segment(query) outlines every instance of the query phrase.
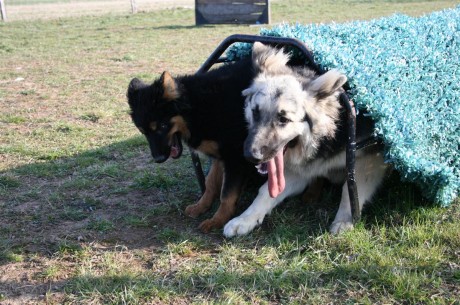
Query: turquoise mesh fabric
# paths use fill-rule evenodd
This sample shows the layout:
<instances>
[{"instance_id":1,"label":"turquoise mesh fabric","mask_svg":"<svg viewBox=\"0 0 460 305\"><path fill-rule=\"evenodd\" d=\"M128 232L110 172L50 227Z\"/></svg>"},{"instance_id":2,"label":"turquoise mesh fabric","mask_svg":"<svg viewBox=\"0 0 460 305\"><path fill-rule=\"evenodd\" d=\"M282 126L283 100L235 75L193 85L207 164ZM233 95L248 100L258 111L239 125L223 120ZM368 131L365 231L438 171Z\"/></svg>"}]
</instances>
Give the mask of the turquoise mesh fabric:
<instances>
[{"instance_id":1,"label":"turquoise mesh fabric","mask_svg":"<svg viewBox=\"0 0 460 305\"><path fill-rule=\"evenodd\" d=\"M399 14L370 21L358 21L340 24L297 24L293 25L285 24L261 30L261 35L297 38L306 43L307 47L312 50L316 62L326 69L336 68L348 76L350 85L349 94L359 109L366 109L375 121L377 134L384 141L386 161L391 163L404 179L418 184L426 197L444 206L448 205L459 195L460 183L460 6L455 8L432 13L421 17L411 17ZM239 43L233 45L227 52L228 59L236 59L250 55L251 45Z\"/></svg>"}]
</instances>

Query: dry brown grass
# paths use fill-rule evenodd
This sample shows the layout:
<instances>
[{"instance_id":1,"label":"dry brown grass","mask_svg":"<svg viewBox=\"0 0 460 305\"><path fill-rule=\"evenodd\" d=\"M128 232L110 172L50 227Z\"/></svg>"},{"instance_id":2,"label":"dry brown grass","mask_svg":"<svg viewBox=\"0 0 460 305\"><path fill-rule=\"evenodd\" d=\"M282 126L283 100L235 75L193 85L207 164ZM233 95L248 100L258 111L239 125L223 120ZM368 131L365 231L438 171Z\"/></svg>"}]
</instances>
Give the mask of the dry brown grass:
<instances>
[{"instance_id":1,"label":"dry brown grass","mask_svg":"<svg viewBox=\"0 0 460 305\"><path fill-rule=\"evenodd\" d=\"M52 19L69 17L88 16L95 16L107 14L127 14L131 12L131 5L129 0L118 0L104 1L74 1L66 3L52 3L30 4L15 5L7 3L7 16L9 21L43 19ZM190 8L194 7L194 0L136 0L138 12L145 12L162 9L180 8Z\"/></svg>"}]
</instances>

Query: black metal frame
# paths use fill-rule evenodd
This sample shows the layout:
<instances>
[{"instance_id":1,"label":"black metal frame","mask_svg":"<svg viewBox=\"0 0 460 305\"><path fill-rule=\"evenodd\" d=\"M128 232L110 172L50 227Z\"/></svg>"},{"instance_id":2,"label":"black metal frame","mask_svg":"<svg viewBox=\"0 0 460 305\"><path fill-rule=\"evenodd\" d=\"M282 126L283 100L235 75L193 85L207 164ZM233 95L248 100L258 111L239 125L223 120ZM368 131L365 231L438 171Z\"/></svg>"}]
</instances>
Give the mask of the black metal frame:
<instances>
[{"instance_id":1,"label":"black metal frame","mask_svg":"<svg viewBox=\"0 0 460 305\"><path fill-rule=\"evenodd\" d=\"M215 64L229 61L221 56L227 50L229 46L236 42L251 43L258 42L278 46L291 46L297 48L306 58L308 66L319 74L323 74L325 70L315 63L312 53L307 48L305 44L299 40L292 38L261 36L236 34L228 37L219 45L200 68L196 73L206 73ZM355 174L356 131L356 114L353 102L349 99L347 94L344 92L339 97L340 101L347 113L347 123L348 141L346 150L347 183L353 220L355 224L360 218L360 211ZM191 156L194 168L202 193L205 191L205 176L203 172L200 159L196 152L191 151Z\"/></svg>"}]
</instances>

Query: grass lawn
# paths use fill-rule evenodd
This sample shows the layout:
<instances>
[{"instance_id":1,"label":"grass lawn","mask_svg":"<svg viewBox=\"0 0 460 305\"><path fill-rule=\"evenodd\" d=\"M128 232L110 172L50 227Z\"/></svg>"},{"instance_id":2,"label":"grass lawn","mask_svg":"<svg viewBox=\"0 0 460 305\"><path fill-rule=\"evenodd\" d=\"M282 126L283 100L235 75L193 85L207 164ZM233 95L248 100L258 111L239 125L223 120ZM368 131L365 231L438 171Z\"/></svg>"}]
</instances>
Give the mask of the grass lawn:
<instances>
[{"instance_id":1,"label":"grass lawn","mask_svg":"<svg viewBox=\"0 0 460 305\"><path fill-rule=\"evenodd\" d=\"M199 222L212 215L212 211L197 220L184 217L183 208L199 199L199 189L188 155L162 164L153 163L144 139L130 121L125 95L128 83L133 76L151 81L166 69L173 74L194 73L220 42L227 36L237 33L258 34L259 27L237 26L194 26L194 10L176 9L131 15L112 15L0 23L0 304L356 304L460 304L460 201L447 208L439 208L421 198L417 189L410 185L400 183L396 173L389 177L373 204L364 211L362 220L353 231L335 237L326 232L335 214L339 191L333 187L323 194L321 204L313 206L300 203L300 198L294 198L283 204L249 236L227 240L219 230L207 235L197 229ZM373 18L399 12L415 15L457 5L458 1L371 1L349 0L334 1L278 0L271 4L273 22L326 22ZM240 212L253 200L255 190L250 188L241 201Z\"/></svg>"}]
</instances>

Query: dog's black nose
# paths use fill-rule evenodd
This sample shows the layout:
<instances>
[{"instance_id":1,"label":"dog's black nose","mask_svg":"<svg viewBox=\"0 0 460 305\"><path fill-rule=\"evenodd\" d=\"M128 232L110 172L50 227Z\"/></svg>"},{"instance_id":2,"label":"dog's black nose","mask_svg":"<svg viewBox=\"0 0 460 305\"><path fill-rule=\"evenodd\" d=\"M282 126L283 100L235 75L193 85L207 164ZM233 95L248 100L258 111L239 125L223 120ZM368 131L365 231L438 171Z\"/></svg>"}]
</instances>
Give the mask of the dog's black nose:
<instances>
[{"instance_id":1,"label":"dog's black nose","mask_svg":"<svg viewBox=\"0 0 460 305\"><path fill-rule=\"evenodd\" d=\"M162 155L153 155L152 153L153 160L154 158L155 163L161 163L165 162L168 158L168 156Z\"/></svg>"},{"instance_id":2,"label":"dog's black nose","mask_svg":"<svg viewBox=\"0 0 460 305\"><path fill-rule=\"evenodd\" d=\"M266 152L266 146L263 146L259 148L258 143L260 141L256 141L254 133L249 133L245 141L244 146L244 156L248 161L253 163L258 164L262 162L264 155L265 150Z\"/></svg>"},{"instance_id":3,"label":"dog's black nose","mask_svg":"<svg viewBox=\"0 0 460 305\"><path fill-rule=\"evenodd\" d=\"M245 149L244 153L244 157L250 162L257 164L261 162L262 158L261 153L254 149L250 150Z\"/></svg>"}]
</instances>

